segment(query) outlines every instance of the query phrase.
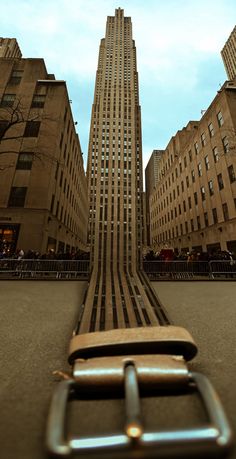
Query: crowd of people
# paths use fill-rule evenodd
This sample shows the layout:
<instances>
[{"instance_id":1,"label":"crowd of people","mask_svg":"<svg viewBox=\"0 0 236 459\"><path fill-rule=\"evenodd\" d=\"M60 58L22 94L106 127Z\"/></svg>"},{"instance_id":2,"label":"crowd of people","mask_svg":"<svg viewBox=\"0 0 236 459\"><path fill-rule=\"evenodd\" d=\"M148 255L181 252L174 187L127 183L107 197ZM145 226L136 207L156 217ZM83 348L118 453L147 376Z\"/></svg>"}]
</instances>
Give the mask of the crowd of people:
<instances>
[{"instance_id":1,"label":"crowd of people","mask_svg":"<svg viewBox=\"0 0 236 459\"><path fill-rule=\"evenodd\" d=\"M18 259L18 260L22 259L26 259L59 260L89 260L90 256L89 252L85 252L81 250L75 250L63 252L57 252L53 249L50 249L46 252L42 254L38 251L29 249L27 252L22 249L17 249L15 252L11 254L7 252L3 251L0 252L0 259L5 258Z\"/></svg>"},{"instance_id":2,"label":"crowd of people","mask_svg":"<svg viewBox=\"0 0 236 459\"><path fill-rule=\"evenodd\" d=\"M144 257L144 261L206 261L208 262L214 260L236 260L236 254L229 251L221 251L221 250L210 252L203 251L199 252L195 251L185 252L177 252L172 249L163 249L159 252L155 252L152 250L148 251ZM0 251L0 259L6 258L17 259L25 259L60 260L90 260L90 253L80 250L75 250L63 252L57 252L53 249L50 249L46 252L42 254L38 251L29 249L30 250L25 251L21 249L17 249L15 253L10 253L6 251Z\"/></svg>"},{"instance_id":3,"label":"crowd of people","mask_svg":"<svg viewBox=\"0 0 236 459\"><path fill-rule=\"evenodd\" d=\"M221 250L209 252L205 251L198 252L193 250L189 252L181 252L176 253L173 249L164 249L159 252L155 252L151 249L145 256L143 261L190 261L206 261L208 262L214 260L224 261L230 260L228 261L236 260L236 254L229 251L221 251Z\"/></svg>"}]
</instances>

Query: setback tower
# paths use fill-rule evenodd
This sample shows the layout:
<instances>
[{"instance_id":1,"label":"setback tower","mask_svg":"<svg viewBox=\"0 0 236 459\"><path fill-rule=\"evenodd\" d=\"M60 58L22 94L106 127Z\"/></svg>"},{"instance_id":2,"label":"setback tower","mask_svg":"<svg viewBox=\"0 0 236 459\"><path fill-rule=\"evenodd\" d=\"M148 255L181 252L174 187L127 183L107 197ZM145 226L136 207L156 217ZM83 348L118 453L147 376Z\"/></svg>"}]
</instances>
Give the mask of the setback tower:
<instances>
[{"instance_id":1,"label":"setback tower","mask_svg":"<svg viewBox=\"0 0 236 459\"><path fill-rule=\"evenodd\" d=\"M132 37L132 25L130 17L125 17L123 9L117 8L114 16L107 17L106 34L100 45L94 97L92 109L87 172L89 191L91 260L93 270L85 304L84 312L81 317L80 332L103 330L114 328L131 327L156 324L157 320L153 309L148 300L138 274L141 262L143 218L142 211L142 158L141 117L135 43Z\"/></svg>"}]
</instances>

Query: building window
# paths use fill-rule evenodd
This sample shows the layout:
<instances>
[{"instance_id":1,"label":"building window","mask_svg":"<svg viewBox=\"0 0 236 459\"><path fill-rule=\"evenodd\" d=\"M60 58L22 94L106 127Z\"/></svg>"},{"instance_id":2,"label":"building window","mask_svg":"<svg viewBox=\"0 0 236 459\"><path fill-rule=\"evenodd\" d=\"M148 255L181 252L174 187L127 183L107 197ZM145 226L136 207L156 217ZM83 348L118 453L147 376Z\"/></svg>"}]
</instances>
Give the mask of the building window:
<instances>
[{"instance_id":1,"label":"building window","mask_svg":"<svg viewBox=\"0 0 236 459\"><path fill-rule=\"evenodd\" d=\"M201 135L201 143L203 147L206 145L206 138L205 133L204 131Z\"/></svg>"},{"instance_id":2,"label":"building window","mask_svg":"<svg viewBox=\"0 0 236 459\"><path fill-rule=\"evenodd\" d=\"M188 201L189 209L193 208L192 207L191 198L189 195L188 200Z\"/></svg>"},{"instance_id":3,"label":"building window","mask_svg":"<svg viewBox=\"0 0 236 459\"><path fill-rule=\"evenodd\" d=\"M227 136L225 136L222 140L222 141L224 152L225 153L227 154L229 151L229 142Z\"/></svg>"},{"instance_id":4,"label":"building window","mask_svg":"<svg viewBox=\"0 0 236 459\"><path fill-rule=\"evenodd\" d=\"M54 206L55 196L53 193L52 196L51 201L50 212L53 213Z\"/></svg>"},{"instance_id":5,"label":"building window","mask_svg":"<svg viewBox=\"0 0 236 459\"><path fill-rule=\"evenodd\" d=\"M3 138L8 127L8 122L6 121L0 121L0 141Z\"/></svg>"},{"instance_id":6,"label":"building window","mask_svg":"<svg viewBox=\"0 0 236 459\"><path fill-rule=\"evenodd\" d=\"M206 170L209 170L210 168L209 157L207 156L209 155L205 156L204 161L205 159L205 164Z\"/></svg>"},{"instance_id":7,"label":"building window","mask_svg":"<svg viewBox=\"0 0 236 459\"><path fill-rule=\"evenodd\" d=\"M206 198L206 196L205 189L202 185L201 190L201 194L202 200L203 202Z\"/></svg>"},{"instance_id":8,"label":"building window","mask_svg":"<svg viewBox=\"0 0 236 459\"><path fill-rule=\"evenodd\" d=\"M213 151L214 162L217 163L219 161L219 157L218 148L216 147L214 147L212 151Z\"/></svg>"},{"instance_id":9,"label":"building window","mask_svg":"<svg viewBox=\"0 0 236 459\"><path fill-rule=\"evenodd\" d=\"M222 206L224 218L225 221L229 220L228 206L227 203L223 203Z\"/></svg>"},{"instance_id":10,"label":"building window","mask_svg":"<svg viewBox=\"0 0 236 459\"><path fill-rule=\"evenodd\" d=\"M192 180L193 184L195 181L195 174L194 170L191 171Z\"/></svg>"},{"instance_id":11,"label":"building window","mask_svg":"<svg viewBox=\"0 0 236 459\"><path fill-rule=\"evenodd\" d=\"M16 169L25 170L31 170L32 166L33 158L33 153L23 152L21 152L18 157L17 166L16 164Z\"/></svg>"},{"instance_id":12,"label":"building window","mask_svg":"<svg viewBox=\"0 0 236 459\"><path fill-rule=\"evenodd\" d=\"M211 179L208 183L209 191L210 195L212 196L214 193L213 185L213 181Z\"/></svg>"},{"instance_id":13,"label":"building window","mask_svg":"<svg viewBox=\"0 0 236 459\"><path fill-rule=\"evenodd\" d=\"M211 122L208 126L208 130L209 130L210 137L213 137L214 135L214 128L212 123Z\"/></svg>"},{"instance_id":14,"label":"building window","mask_svg":"<svg viewBox=\"0 0 236 459\"><path fill-rule=\"evenodd\" d=\"M183 207L185 213L186 211L186 202L187 201L183 200Z\"/></svg>"},{"instance_id":15,"label":"building window","mask_svg":"<svg viewBox=\"0 0 236 459\"><path fill-rule=\"evenodd\" d=\"M188 189L189 187L189 177L187 175L186 179L186 183Z\"/></svg>"},{"instance_id":16,"label":"building window","mask_svg":"<svg viewBox=\"0 0 236 459\"><path fill-rule=\"evenodd\" d=\"M197 192L194 192L194 201L197 206L198 203L198 199Z\"/></svg>"},{"instance_id":17,"label":"building window","mask_svg":"<svg viewBox=\"0 0 236 459\"><path fill-rule=\"evenodd\" d=\"M24 207L25 200L27 189L27 187L12 187L11 190L8 205L10 207Z\"/></svg>"},{"instance_id":18,"label":"building window","mask_svg":"<svg viewBox=\"0 0 236 459\"><path fill-rule=\"evenodd\" d=\"M230 182L233 183L236 179L234 170L233 165L231 165L228 167L228 171Z\"/></svg>"},{"instance_id":19,"label":"building window","mask_svg":"<svg viewBox=\"0 0 236 459\"><path fill-rule=\"evenodd\" d=\"M214 224L218 223L218 219L217 210L216 208L213 208L212 211L213 220Z\"/></svg>"},{"instance_id":20,"label":"building window","mask_svg":"<svg viewBox=\"0 0 236 459\"><path fill-rule=\"evenodd\" d=\"M190 149L188 153L189 155L189 161L192 162L192 152Z\"/></svg>"},{"instance_id":21,"label":"building window","mask_svg":"<svg viewBox=\"0 0 236 459\"><path fill-rule=\"evenodd\" d=\"M184 158L184 166L186 169L187 165L187 160L185 156Z\"/></svg>"},{"instance_id":22,"label":"building window","mask_svg":"<svg viewBox=\"0 0 236 459\"><path fill-rule=\"evenodd\" d=\"M59 201L57 201L56 210L55 216L58 217L59 211ZM69 215L68 218L69 220Z\"/></svg>"},{"instance_id":23,"label":"building window","mask_svg":"<svg viewBox=\"0 0 236 459\"><path fill-rule=\"evenodd\" d=\"M15 98L15 94L4 94L1 101L0 106L3 107L12 107L14 103Z\"/></svg>"},{"instance_id":24,"label":"building window","mask_svg":"<svg viewBox=\"0 0 236 459\"><path fill-rule=\"evenodd\" d=\"M217 114L217 118L219 126L222 126L224 122L223 116L220 110Z\"/></svg>"},{"instance_id":25,"label":"building window","mask_svg":"<svg viewBox=\"0 0 236 459\"><path fill-rule=\"evenodd\" d=\"M33 97L32 103L31 106L33 108L43 108L44 106L46 95L35 94Z\"/></svg>"},{"instance_id":26,"label":"building window","mask_svg":"<svg viewBox=\"0 0 236 459\"><path fill-rule=\"evenodd\" d=\"M221 173L217 175L217 177L219 188L220 190L224 188L223 178Z\"/></svg>"},{"instance_id":27,"label":"building window","mask_svg":"<svg viewBox=\"0 0 236 459\"><path fill-rule=\"evenodd\" d=\"M197 227L199 231L201 229L200 216L197 216Z\"/></svg>"},{"instance_id":28,"label":"building window","mask_svg":"<svg viewBox=\"0 0 236 459\"><path fill-rule=\"evenodd\" d=\"M199 147L198 142L195 142L194 147L196 155L199 153Z\"/></svg>"},{"instance_id":29,"label":"building window","mask_svg":"<svg viewBox=\"0 0 236 459\"><path fill-rule=\"evenodd\" d=\"M198 169L198 175L199 177L202 176L202 170L201 163L199 163L197 167Z\"/></svg>"},{"instance_id":30,"label":"building window","mask_svg":"<svg viewBox=\"0 0 236 459\"><path fill-rule=\"evenodd\" d=\"M204 218L205 226L208 227L209 225L208 217L208 213L206 211L204 214Z\"/></svg>"},{"instance_id":31,"label":"building window","mask_svg":"<svg viewBox=\"0 0 236 459\"><path fill-rule=\"evenodd\" d=\"M11 75L10 79L8 83L10 85L16 85L20 83L23 75L23 71L21 70L13 70L12 74Z\"/></svg>"},{"instance_id":32,"label":"building window","mask_svg":"<svg viewBox=\"0 0 236 459\"><path fill-rule=\"evenodd\" d=\"M24 137L37 137L39 132L40 126L40 122L38 121L27 121L26 124L24 133Z\"/></svg>"}]
</instances>

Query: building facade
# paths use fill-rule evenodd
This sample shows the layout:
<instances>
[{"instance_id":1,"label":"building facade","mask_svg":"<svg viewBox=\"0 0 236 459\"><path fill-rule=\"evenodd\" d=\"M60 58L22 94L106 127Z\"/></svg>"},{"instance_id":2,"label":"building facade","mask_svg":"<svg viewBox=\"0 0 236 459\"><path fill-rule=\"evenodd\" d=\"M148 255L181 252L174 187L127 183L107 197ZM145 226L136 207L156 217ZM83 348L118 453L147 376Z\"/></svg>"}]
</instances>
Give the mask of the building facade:
<instances>
[{"instance_id":1,"label":"building facade","mask_svg":"<svg viewBox=\"0 0 236 459\"><path fill-rule=\"evenodd\" d=\"M151 242L150 233L150 204L149 202L151 194L159 179L159 168L158 166L164 150L153 150L153 151L145 169L145 182L146 204L146 222L147 246L150 246Z\"/></svg>"},{"instance_id":2,"label":"building facade","mask_svg":"<svg viewBox=\"0 0 236 459\"><path fill-rule=\"evenodd\" d=\"M152 247L157 251L165 247L171 247L179 251L195 250L200 251L228 250L236 252L236 111L236 86L234 82L230 81L225 83L199 122L191 122L171 139L164 153L160 162L161 179L156 186L150 200L151 234Z\"/></svg>"},{"instance_id":3,"label":"building facade","mask_svg":"<svg viewBox=\"0 0 236 459\"><path fill-rule=\"evenodd\" d=\"M233 30L223 48L221 52L221 55L223 60L227 75L230 80L233 80L236 76L236 25Z\"/></svg>"},{"instance_id":4,"label":"building facade","mask_svg":"<svg viewBox=\"0 0 236 459\"><path fill-rule=\"evenodd\" d=\"M130 17L125 17L123 9L117 8L114 16L107 17L106 36L101 40L92 111L87 172L89 189L91 258L93 269L79 332L141 326L143 324L157 323L157 319L150 304L137 274L141 261L143 225L142 200L142 159L141 114L139 102L138 76L136 62L136 52L135 43L132 37L132 25Z\"/></svg>"},{"instance_id":5,"label":"building facade","mask_svg":"<svg viewBox=\"0 0 236 459\"><path fill-rule=\"evenodd\" d=\"M22 54L17 41L15 38L6 38L0 37L0 58L21 58L22 56Z\"/></svg>"},{"instance_id":6,"label":"building facade","mask_svg":"<svg viewBox=\"0 0 236 459\"><path fill-rule=\"evenodd\" d=\"M87 245L87 224L88 216L87 185L78 135L76 133L66 86L64 81L55 80L54 75L48 75L43 59L21 59L1 58L0 64L0 250L12 253L18 248L26 251L30 249L44 252L50 249L63 252L67 250L76 249L85 250Z\"/></svg>"}]
</instances>

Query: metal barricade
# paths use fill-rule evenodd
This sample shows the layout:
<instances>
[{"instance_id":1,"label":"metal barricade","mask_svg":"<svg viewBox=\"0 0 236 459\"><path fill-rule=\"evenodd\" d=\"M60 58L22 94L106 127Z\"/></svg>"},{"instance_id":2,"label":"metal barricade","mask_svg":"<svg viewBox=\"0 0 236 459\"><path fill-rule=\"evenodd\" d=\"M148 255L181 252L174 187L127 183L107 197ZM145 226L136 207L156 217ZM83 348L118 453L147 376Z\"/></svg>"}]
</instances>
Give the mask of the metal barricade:
<instances>
[{"instance_id":1,"label":"metal barricade","mask_svg":"<svg viewBox=\"0 0 236 459\"><path fill-rule=\"evenodd\" d=\"M206 261L189 261L185 260L163 261L156 260L154 261L143 261L143 268L147 275L149 276L150 280L159 280L157 279L166 280L164 279L183 280L194 279L209 278L209 263Z\"/></svg>"},{"instance_id":2,"label":"metal barricade","mask_svg":"<svg viewBox=\"0 0 236 459\"><path fill-rule=\"evenodd\" d=\"M90 270L90 264L89 260L59 260L37 259L8 259L0 259L0 279L72 279L88 279Z\"/></svg>"},{"instance_id":3,"label":"metal barricade","mask_svg":"<svg viewBox=\"0 0 236 459\"><path fill-rule=\"evenodd\" d=\"M90 271L90 264L89 260L66 260L32 259L10 259L4 258L0 260L0 279L66 279L88 279ZM189 261L181 260L167 261L155 260L153 261L143 261L143 268L150 280L168 280L215 279L219 278L224 279L236 279L236 260L225 260L199 261Z\"/></svg>"},{"instance_id":4,"label":"metal barricade","mask_svg":"<svg viewBox=\"0 0 236 459\"><path fill-rule=\"evenodd\" d=\"M236 260L213 260L209 262L210 268L210 274L212 279L218 278L235 279L236 279Z\"/></svg>"}]
</instances>

